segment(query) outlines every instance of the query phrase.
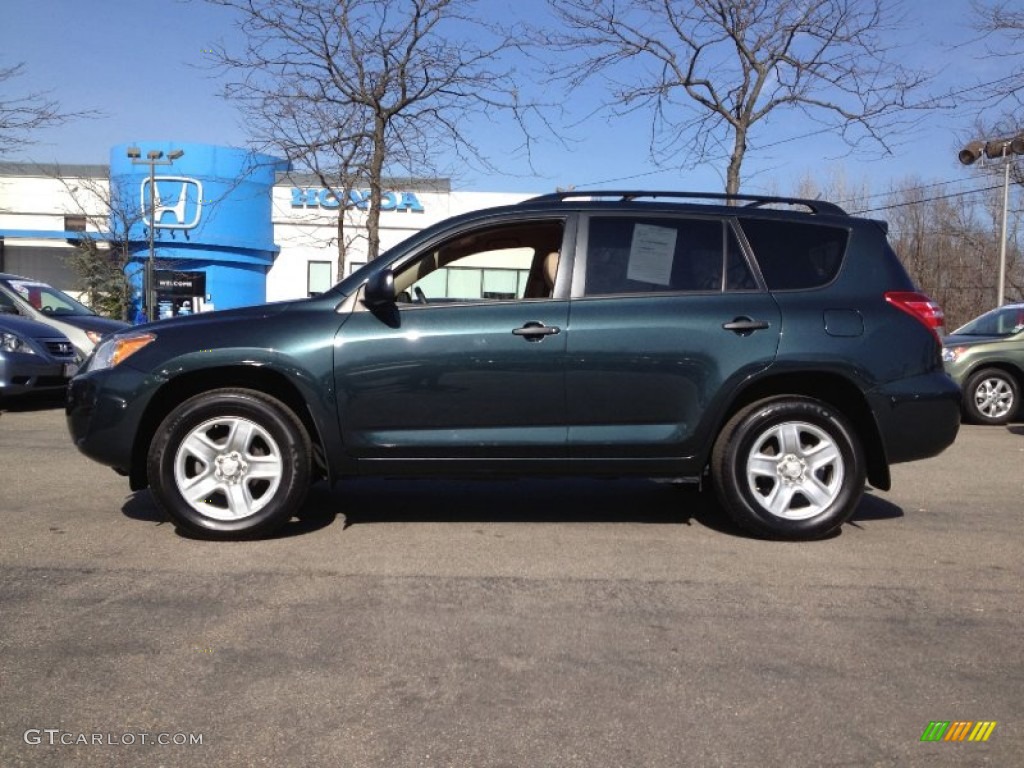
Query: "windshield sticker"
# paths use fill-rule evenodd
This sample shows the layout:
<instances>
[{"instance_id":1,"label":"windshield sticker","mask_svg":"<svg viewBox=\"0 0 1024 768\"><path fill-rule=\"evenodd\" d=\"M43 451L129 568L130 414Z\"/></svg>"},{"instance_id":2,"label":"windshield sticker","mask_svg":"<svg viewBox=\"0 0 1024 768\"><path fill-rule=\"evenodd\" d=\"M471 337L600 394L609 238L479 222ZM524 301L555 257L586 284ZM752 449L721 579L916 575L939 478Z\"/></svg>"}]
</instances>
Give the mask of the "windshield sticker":
<instances>
[{"instance_id":1,"label":"windshield sticker","mask_svg":"<svg viewBox=\"0 0 1024 768\"><path fill-rule=\"evenodd\" d=\"M23 281L12 281L8 281L8 285L20 295L23 299L28 300L30 295L30 287L36 287L36 284L30 283Z\"/></svg>"},{"instance_id":2,"label":"windshield sticker","mask_svg":"<svg viewBox=\"0 0 1024 768\"><path fill-rule=\"evenodd\" d=\"M631 280L665 286L670 284L676 242L678 231L674 228L640 224L636 224L634 230L630 251L627 278Z\"/></svg>"}]
</instances>

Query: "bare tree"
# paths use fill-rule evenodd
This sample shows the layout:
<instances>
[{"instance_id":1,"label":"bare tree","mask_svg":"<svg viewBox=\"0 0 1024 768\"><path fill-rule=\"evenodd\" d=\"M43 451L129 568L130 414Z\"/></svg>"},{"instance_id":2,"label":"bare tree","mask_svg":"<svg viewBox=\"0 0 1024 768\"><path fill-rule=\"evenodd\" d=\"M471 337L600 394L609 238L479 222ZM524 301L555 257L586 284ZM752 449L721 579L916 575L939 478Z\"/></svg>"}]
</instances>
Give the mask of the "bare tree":
<instances>
[{"instance_id":1,"label":"bare tree","mask_svg":"<svg viewBox=\"0 0 1024 768\"><path fill-rule=\"evenodd\" d=\"M59 103L46 92L32 92L22 95L11 95L11 83L23 74L24 65L20 63L9 67L0 67L0 157L35 143L34 133L42 129L62 125L73 119L98 116L96 112L90 111L69 112L62 109Z\"/></svg>"},{"instance_id":2,"label":"bare tree","mask_svg":"<svg viewBox=\"0 0 1024 768\"><path fill-rule=\"evenodd\" d=\"M97 312L131 322L134 303L132 280L141 274L144 265L132 261L132 250L137 241L130 233L145 220L146 214L137 198L120 194L118 187L103 179L66 175L57 167L53 175L63 186L71 203L71 213L85 219L85 230L80 233L73 250L66 260L79 277L81 289L87 294L89 305Z\"/></svg>"},{"instance_id":3,"label":"bare tree","mask_svg":"<svg viewBox=\"0 0 1024 768\"><path fill-rule=\"evenodd\" d=\"M982 86L979 91L987 106L1015 108L1024 105L1024 13L1018 0L997 0L987 3L976 0L972 3L972 16L975 28L989 40L988 57L1005 63L1006 69L1002 76L995 81Z\"/></svg>"},{"instance_id":4,"label":"bare tree","mask_svg":"<svg viewBox=\"0 0 1024 768\"><path fill-rule=\"evenodd\" d=\"M207 0L234 10L247 43L243 51L232 51L221 45L212 46L211 61L232 75L225 94L239 103L257 130L262 148L272 147L284 153L301 170L314 173L339 202L339 260L344 262L346 217L353 213L352 190L369 188L367 215L368 258L375 258L380 248L379 223L386 176L413 176L436 172L436 161L447 151L486 166L488 161L464 128L470 119L509 113L528 147L530 138L522 118L532 107L521 102L514 69L507 55L515 53L516 38L479 22L475 0Z\"/></svg>"},{"instance_id":5,"label":"bare tree","mask_svg":"<svg viewBox=\"0 0 1024 768\"><path fill-rule=\"evenodd\" d=\"M944 308L948 329L953 329L995 305L1000 229L998 220L1001 213L1001 190L997 188L984 189L981 196L949 192L940 185L922 185L916 180L908 178L891 191L882 215L889 220L891 242L904 265L919 286ZM1019 238L1019 227L1015 223L1009 230L1007 256L1007 295L1020 297L1024 271Z\"/></svg>"},{"instance_id":6,"label":"bare tree","mask_svg":"<svg viewBox=\"0 0 1024 768\"><path fill-rule=\"evenodd\" d=\"M643 109L653 113L650 143L652 158L691 167L723 150L729 155L724 179L726 193L740 191L742 165L757 125L784 110L800 113L821 132L834 132L854 147L872 145L886 151L910 94L924 79L894 61L883 34L891 27L892 0L549 0L552 10L565 28L540 31L537 37L556 52L573 56L556 64L552 73L573 88L598 77L607 83L608 95L603 107L615 116Z\"/></svg>"}]
</instances>

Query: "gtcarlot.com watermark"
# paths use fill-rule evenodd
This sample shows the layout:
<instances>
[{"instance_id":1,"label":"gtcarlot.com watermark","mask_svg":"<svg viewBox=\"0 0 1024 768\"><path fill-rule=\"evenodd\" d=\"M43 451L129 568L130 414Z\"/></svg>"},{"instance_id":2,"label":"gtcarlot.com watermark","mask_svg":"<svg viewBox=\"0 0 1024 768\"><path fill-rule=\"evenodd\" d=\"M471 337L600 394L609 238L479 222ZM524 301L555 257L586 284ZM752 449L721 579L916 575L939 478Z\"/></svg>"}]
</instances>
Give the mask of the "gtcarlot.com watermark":
<instances>
[{"instance_id":1,"label":"gtcarlot.com watermark","mask_svg":"<svg viewBox=\"0 0 1024 768\"><path fill-rule=\"evenodd\" d=\"M26 730L23 735L24 742L29 745L72 746L200 746L204 743L204 733L130 731L122 732L76 732L50 728Z\"/></svg>"}]
</instances>

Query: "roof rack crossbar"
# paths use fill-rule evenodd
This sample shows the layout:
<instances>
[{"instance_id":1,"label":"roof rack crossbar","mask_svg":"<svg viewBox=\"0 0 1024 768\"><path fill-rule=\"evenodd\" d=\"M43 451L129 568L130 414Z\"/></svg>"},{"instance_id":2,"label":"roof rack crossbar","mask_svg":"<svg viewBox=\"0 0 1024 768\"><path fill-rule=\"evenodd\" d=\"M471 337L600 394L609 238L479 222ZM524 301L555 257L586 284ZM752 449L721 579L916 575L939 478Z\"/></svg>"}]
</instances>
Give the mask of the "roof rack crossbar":
<instances>
[{"instance_id":1,"label":"roof rack crossbar","mask_svg":"<svg viewBox=\"0 0 1024 768\"><path fill-rule=\"evenodd\" d=\"M729 202L733 201L745 203L745 207L762 207L774 204L799 205L807 208L814 214L849 215L846 211L834 203L822 200L814 200L801 198L747 194L734 194L703 192L674 191L610 190L567 190L543 195L527 199L524 203L560 202L575 198L617 198L619 202L629 202L642 198L652 199L663 198L690 199L695 200L702 199Z\"/></svg>"}]
</instances>

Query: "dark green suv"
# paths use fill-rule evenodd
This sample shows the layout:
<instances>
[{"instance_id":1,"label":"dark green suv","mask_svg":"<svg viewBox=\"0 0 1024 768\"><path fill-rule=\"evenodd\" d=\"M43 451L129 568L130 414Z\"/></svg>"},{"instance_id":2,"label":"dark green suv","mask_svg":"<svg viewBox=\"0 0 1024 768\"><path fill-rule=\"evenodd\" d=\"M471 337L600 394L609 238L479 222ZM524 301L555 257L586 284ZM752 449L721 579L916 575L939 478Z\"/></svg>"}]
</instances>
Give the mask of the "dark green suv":
<instances>
[{"instance_id":1,"label":"dark green suv","mask_svg":"<svg viewBox=\"0 0 1024 768\"><path fill-rule=\"evenodd\" d=\"M853 514L867 481L880 490L890 488L889 464L934 456L953 442L959 426L959 389L943 371L939 339L942 311L916 289L887 243L884 223L854 218L828 202L666 192L571 192L459 216L417 233L317 298L173 319L122 332L101 343L69 387L67 418L75 443L85 454L129 476L132 490L148 487L177 525L191 533L220 538L268 534L298 511L311 481L363 475L634 475L711 482L727 514L757 536L810 539L833 532Z\"/></svg>"}]
</instances>

